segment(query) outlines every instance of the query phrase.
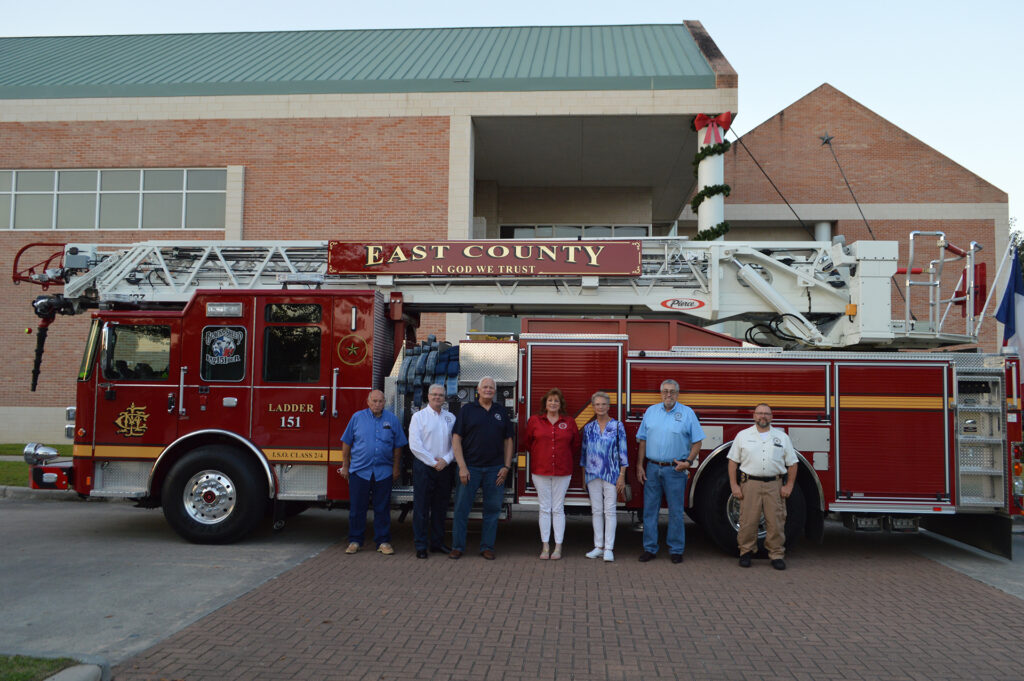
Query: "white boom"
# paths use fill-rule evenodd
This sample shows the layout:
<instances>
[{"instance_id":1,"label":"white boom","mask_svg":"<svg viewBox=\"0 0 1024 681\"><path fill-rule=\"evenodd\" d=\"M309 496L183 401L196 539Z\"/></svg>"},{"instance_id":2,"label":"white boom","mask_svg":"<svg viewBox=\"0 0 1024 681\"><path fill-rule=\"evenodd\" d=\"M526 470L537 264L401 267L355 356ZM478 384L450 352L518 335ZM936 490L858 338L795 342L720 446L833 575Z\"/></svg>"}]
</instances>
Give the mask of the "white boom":
<instances>
[{"instance_id":1,"label":"white boom","mask_svg":"<svg viewBox=\"0 0 1024 681\"><path fill-rule=\"evenodd\" d=\"M939 306L963 302L971 311L963 333L949 333L933 322L925 326L910 319L892 320L891 281L897 270L898 242L755 242L695 242L678 238L642 239L642 275L635 277L570 276L500 277L399 275L329 275L327 241L266 242L262 241L150 241L131 244L67 244L64 249L63 266L30 276L37 283L65 283L61 312L100 306L158 307L183 304L199 289L367 288L400 293L405 303L418 311L524 314L679 315L700 325L740 318L760 323L755 340L768 344L825 348L900 345L925 347L974 342L972 288L963 296L940 300L937 294L940 283L930 287L930 320L946 319ZM940 272L944 248L962 253L972 270L976 243L966 252L950 247L941 234L937 239L940 256L931 265Z\"/></svg>"}]
</instances>

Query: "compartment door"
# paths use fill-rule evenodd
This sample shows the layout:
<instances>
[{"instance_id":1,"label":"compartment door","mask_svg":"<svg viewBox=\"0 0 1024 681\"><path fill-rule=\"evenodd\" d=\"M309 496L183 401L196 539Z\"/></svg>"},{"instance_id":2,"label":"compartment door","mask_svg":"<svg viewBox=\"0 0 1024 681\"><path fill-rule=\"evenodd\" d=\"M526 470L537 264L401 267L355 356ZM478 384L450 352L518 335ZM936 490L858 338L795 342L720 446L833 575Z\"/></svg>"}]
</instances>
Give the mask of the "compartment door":
<instances>
[{"instance_id":1,"label":"compartment door","mask_svg":"<svg viewBox=\"0 0 1024 681\"><path fill-rule=\"evenodd\" d=\"M589 398L593 393L600 390L608 393L611 398L610 415L622 421L622 347L620 343L596 343L590 344L543 342L528 343L524 396L526 401L522 412L521 422L523 429L531 414L544 412L540 402L546 392L557 386L565 396L567 413L574 418L579 429L594 417ZM566 503L570 505L589 505L589 498L584 483L583 473L576 457ZM525 485L520 500L536 499L536 490L530 481L529 466L529 453L520 451L520 470L525 472Z\"/></svg>"},{"instance_id":2,"label":"compartment door","mask_svg":"<svg viewBox=\"0 0 1024 681\"><path fill-rule=\"evenodd\" d=\"M950 497L950 452L948 410L949 388L946 365L941 363L930 365L914 364L837 364L834 392L836 419L837 499L845 501L904 500L948 502Z\"/></svg>"}]
</instances>

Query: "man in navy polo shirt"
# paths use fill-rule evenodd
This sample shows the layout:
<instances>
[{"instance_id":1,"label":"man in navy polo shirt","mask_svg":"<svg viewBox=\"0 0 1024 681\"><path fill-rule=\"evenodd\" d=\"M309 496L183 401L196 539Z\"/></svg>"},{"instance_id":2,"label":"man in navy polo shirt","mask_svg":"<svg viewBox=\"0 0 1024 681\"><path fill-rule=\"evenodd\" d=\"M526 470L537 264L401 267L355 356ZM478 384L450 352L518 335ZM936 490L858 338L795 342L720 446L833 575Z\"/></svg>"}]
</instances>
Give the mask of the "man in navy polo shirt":
<instances>
[{"instance_id":1,"label":"man in navy polo shirt","mask_svg":"<svg viewBox=\"0 0 1024 681\"><path fill-rule=\"evenodd\" d=\"M368 408L354 413L341 437L343 462L340 473L349 483L350 502L348 547L345 552L350 555L358 552L365 538L367 510L371 493L373 498L375 539L377 551L385 555L394 555L390 533L390 506L392 482L399 475L401 451L407 440L398 417L384 408L385 396L380 390L372 390L367 397Z\"/></svg>"},{"instance_id":2,"label":"man in navy polo shirt","mask_svg":"<svg viewBox=\"0 0 1024 681\"><path fill-rule=\"evenodd\" d=\"M498 518L504 496L505 481L511 469L513 450L513 426L507 408L494 402L497 387L494 379L488 376L480 380L477 387L478 401L461 407L452 432L452 447L459 474L454 513L452 550L448 557L459 559L466 549L468 517L478 488L483 488L483 500L480 554L487 560L495 559L494 548Z\"/></svg>"},{"instance_id":3,"label":"man in navy polo shirt","mask_svg":"<svg viewBox=\"0 0 1024 681\"><path fill-rule=\"evenodd\" d=\"M684 502L688 471L694 464L700 450L701 442L705 435L693 410L678 402L679 384L670 379L662 382L660 389L662 401L647 408L637 434L638 445L637 474L639 482L644 485L643 540L644 551L639 556L640 562L648 562L654 558L658 550L658 520L662 497L666 497L669 513L669 521L666 539L672 563L682 563L685 544L684 515Z\"/></svg>"}]
</instances>

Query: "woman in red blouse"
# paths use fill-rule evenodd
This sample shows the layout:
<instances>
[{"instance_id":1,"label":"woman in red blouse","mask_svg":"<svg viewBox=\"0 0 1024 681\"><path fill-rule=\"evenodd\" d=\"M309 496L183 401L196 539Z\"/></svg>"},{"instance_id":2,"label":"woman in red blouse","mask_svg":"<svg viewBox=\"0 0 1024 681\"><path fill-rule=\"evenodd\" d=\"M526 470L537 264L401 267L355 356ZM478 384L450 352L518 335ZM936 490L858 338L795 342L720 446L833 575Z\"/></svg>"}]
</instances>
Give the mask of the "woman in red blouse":
<instances>
[{"instance_id":1,"label":"woman in red blouse","mask_svg":"<svg viewBox=\"0 0 1024 681\"><path fill-rule=\"evenodd\" d=\"M529 452L531 479L538 493L540 534L542 542L541 560L560 560L565 527L564 502L574 464L579 457L580 437L575 421L566 415L564 396L558 388L551 388L541 401L542 413L532 415L527 423L525 449ZM552 526L554 530L554 551L550 550L549 543Z\"/></svg>"}]
</instances>

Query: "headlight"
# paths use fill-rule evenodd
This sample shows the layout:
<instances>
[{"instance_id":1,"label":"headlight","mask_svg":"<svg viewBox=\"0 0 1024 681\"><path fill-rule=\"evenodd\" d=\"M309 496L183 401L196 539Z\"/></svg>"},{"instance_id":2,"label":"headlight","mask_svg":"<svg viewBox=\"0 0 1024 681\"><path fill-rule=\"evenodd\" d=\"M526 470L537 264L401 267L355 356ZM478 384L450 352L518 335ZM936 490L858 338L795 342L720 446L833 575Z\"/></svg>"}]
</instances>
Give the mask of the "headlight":
<instances>
[{"instance_id":1,"label":"headlight","mask_svg":"<svg viewBox=\"0 0 1024 681\"><path fill-rule=\"evenodd\" d=\"M23 450L23 456L25 461L30 465L40 465L59 457L59 453L54 448L42 445L38 443L28 443Z\"/></svg>"},{"instance_id":2,"label":"headlight","mask_svg":"<svg viewBox=\"0 0 1024 681\"><path fill-rule=\"evenodd\" d=\"M1020 478L1016 478L1013 482L1014 495L1020 496L1024 496L1024 479Z\"/></svg>"}]
</instances>

